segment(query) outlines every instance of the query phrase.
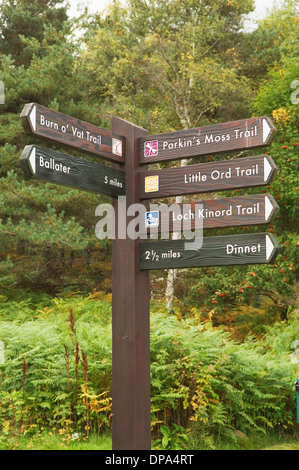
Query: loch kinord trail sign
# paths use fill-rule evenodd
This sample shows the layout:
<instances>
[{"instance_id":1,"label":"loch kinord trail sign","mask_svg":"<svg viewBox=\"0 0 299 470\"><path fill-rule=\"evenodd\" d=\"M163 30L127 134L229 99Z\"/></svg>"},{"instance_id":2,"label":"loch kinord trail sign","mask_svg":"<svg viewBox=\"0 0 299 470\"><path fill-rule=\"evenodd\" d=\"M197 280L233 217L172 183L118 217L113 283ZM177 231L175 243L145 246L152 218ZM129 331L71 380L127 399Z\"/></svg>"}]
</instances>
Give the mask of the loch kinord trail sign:
<instances>
[{"instance_id":1,"label":"loch kinord trail sign","mask_svg":"<svg viewBox=\"0 0 299 470\"><path fill-rule=\"evenodd\" d=\"M202 224L202 229L213 229L231 227L268 224L276 217L279 207L272 195L268 194L259 195L241 196L213 199L199 200L195 202L174 204L169 206L165 204L160 204L155 208L151 205L152 211L146 212L145 223L143 233L156 228L159 233L172 232L181 232L185 223L185 228L189 222L188 230L194 230Z\"/></svg>"},{"instance_id":2,"label":"loch kinord trail sign","mask_svg":"<svg viewBox=\"0 0 299 470\"><path fill-rule=\"evenodd\" d=\"M151 450L150 369L150 295L149 272L155 269L174 269L210 266L226 266L273 263L281 248L272 233L261 233L204 237L194 243L184 240L148 240L148 233L153 228L163 237L164 228L160 221L165 214L169 232L182 232L182 221L190 223L190 229L197 229L199 220L206 229L268 224L277 215L278 206L272 195L268 193L209 199L176 205L176 210L162 203L153 211L142 205L149 200L184 195L266 186L273 178L277 169L271 157L267 155L239 158L229 158L211 163L197 163L183 167L152 170L142 166L156 163L269 146L274 138L275 128L270 119L264 116L176 132L149 136L147 130L113 116L110 131L35 103L27 103L20 116L26 132L32 136L88 154L89 160L35 145L27 145L21 154L20 162L26 177L111 196L115 215L115 236L112 243L112 450ZM137 237L120 236L118 229L124 219L129 226L132 207L141 206L148 212L139 233L146 242ZM93 162L92 158L100 158L113 163L113 167Z\"/></svg>"}]
</instances>

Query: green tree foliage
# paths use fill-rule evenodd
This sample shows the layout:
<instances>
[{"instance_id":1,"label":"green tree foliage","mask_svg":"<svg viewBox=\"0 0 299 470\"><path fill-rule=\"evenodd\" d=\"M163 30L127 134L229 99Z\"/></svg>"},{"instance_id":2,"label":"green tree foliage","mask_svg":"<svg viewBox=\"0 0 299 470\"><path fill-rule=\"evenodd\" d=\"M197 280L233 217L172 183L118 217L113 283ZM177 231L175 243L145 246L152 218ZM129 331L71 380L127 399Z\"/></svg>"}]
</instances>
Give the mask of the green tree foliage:
<instances>
[{"instance_id":1,"label":"green tree foliage","mask_svg":"<svg viewBox=\"0 0 299 470\"><path fill-rule=\"evenodd\" d=\"M296 44L298 19L298 2L295 0L285 0L283 6L279 8L276 5L266 18L260 21L257 28L250 33L246 34L245 41L238 45L239 50L242 58L241 70L259 86L259 83L275 65L280 62L284 54L291 54L295 57L298 52Z\"/></svg>"},{"instance_id":2,"label":"green tree foliage","mask_svg":"<svg viewBox=\"0 0 299 470\"><path fill-rule=\"evenodd\" d=\"M11 56L17 66L24 65L29 66L34 55L43 56L46 52L43 42L46 38L47 44L54 45L57 43L57 32L61 31L68 18L65 6L60 6L63 0L39 0L32 2L29 0L3 0L0 6L0 50L2 54ZM38 45L38 53L35 47Z\"/></svg>"},{"instance_id":3,"label":"green tree foliage","mask_svg":"<svg viewBox=\"0 0 299 470\"><path fill-rule=\"evenodd\" d=\"M113 3L106 18L95 21L93 36L87 36L86 52L84 56L86 69L92 77L91 89L93 93L104 93L106 110L115 113L152 131L193 127L207 121L228 119L245 114L248 110L250 87L245 77L239 75L238 57L233 44L242 40L241 26L243 17L252 7L252 1L243 1L238 3L225 1L217 2L211 0L206 2L184 1L155 1L133 0L128 2L128 6L124 8L117 1Z\"/></svg>"},{"instance_id":4,"label":"green tree foliage","mask_svg":"<svg viewBox=\"0 0 299 470\"><path fill-rule=\"evenodd\" d=\"M272 117L279 132L270 152L279 168L278 176L267 189L271 191L280 206L280 213L271 230L281 241L283 248L283 254L278 263L275 263L270 283L276 292L284 292L287 297L294 288L295 292L299 278L298 272L299 251L299 227L298 223L299 195L299 182L298 178L299 160L298 138L299 104L297 97L299 70L297 58L299 45L299 14L297 2L286 2L285 8L281 10L278 22L277 17L271 16L268 21L274 24L279 32L283 27L282 41L280 45L281 58L268 73L266 79L262 82L254 104L254 109L257 113L266 114ZM294 294L289 303L294 304Z\"/></svg>"},{"instance_id":5,"label":"green tree foliage","mask_svg":"<svg viewBox=\"0 0 299 470\"><path fill-rule=\"evenodd\" d=\"M57 110L88 120L88 107L84 103L76 69L76 45L74 39L70 37L71 25L67 18L66 7L59 8L60 2L47 1L29 2L20 0L16 2L3 2L0 10L1 26L0 56L1 60L0 79L5 85L5 104L1 104L0 127L0 144L1 166L0 170L1 252L1 285L6 286L13 282L17 286L29 286L34 289L41 288L54 292L69 284L75 284L80 288L86 289L89 273L101 271L99 264L91 266L93 246L97 241L93 236L95 223L94 211L100 200L94 195L80 192L37 181L24 181L24 175L20 167L19 158L23 149L26 144L43 143L27 136L22 128L19 117L25 103L36 102ZM102 262L103 254L99 253L97 262ZM98 274L97 283L102 276Z\"/></svg>"},{"instance_id":6,"label":"green tree foliage","mask_svg":"<svg viewBox=\"0 0 299 470\"><path fill-rule=\"evenodd\" d=\"M259 231L268 231L274 234L283 249L273 265L241 267L213 268L189 271L185 279L184 297L202 309L203 315L213 315L214 324L236 325L236 315L239 311L240 326L243 330L244 318L256 334L263 333L265 323L286 320L287 316L297 305L298 290L299 240L298 212L299 206L299 182L298 178L299 160L298 124L299 114L299 72L297 56L299 31L298 8L295 2L288 2L277 14L277 10L261 23L260 29L252 34L252 39L265 28L276 34L276 63L271 63L271 56L269 60L269 69L264 79L259 78L259 88L256 92L252 107L253 113L258 116L267 115L274 121L278 132L268 152L279 167L275 179L265 188L230 191L228 195L270 192L276 200L280 209L278 216L268 227L246 227L236 230L230 230L229 233L245 233ZM180 299L182 289L178 285L176 290ZM180 305L188 311L188 301ZM266 59L267 50L261 48ZM256 60L259 56L252 53Z\"/></svg>"}]
</instances>

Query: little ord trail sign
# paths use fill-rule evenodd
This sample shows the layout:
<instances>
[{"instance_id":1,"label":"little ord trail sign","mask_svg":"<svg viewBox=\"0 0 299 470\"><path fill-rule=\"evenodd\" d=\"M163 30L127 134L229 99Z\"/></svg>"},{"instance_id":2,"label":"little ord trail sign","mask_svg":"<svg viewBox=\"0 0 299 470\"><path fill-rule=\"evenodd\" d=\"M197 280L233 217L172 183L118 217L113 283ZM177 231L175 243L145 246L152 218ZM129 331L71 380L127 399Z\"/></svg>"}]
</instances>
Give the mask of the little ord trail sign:
<instances>
[{"instance_id":1,"label":"little ord trail sign","mask_svg":"<svg viewBox=\"0 0 299 470\"><path fill-rule=\"evenodd\" d=\"M148 199L190 194L202 193L227 190L241 188L261 186L267 185L274 175L277 168L271 157L264 155L245 158L240 158L211 163L205 163L197 165L188 165L183 167L163 169L163 170L145 172L141 174L140 183L140 192L139 194L141 199Z\"/></svg>"},{"instance_id":2,"label":"little ord trail sign","mask_svg":"<svg viewBox=\"0 0 299 470\"><path fill-rule=\"evenodd\" d=\"M112 244L112 450L151 450L150 371L150 295L149 272L155 269L174 269L210 266L226 266L273 263L280 251L280 246L271 232L223 236L203 237L200 244L191 243L186 247L185 240L163 240L155 241L126 236L119 239L117 223L124 218L118 216L125 206L119 204L120 196L125 200L127 215L132 205L146 203L151 199L224 191L231 189L264 186L273 178L277 169L271 157L264 155L242 158L232 158L217 162L195 164L184 167L153 170L148 168L144 169L142 165L163 162L270 146L275 134L275 129L270 119L264 116L165 134L149 136L147 131L131 123L116 117L112 117L111 132L35 103L27 103L20 117L26 132L32 136L41 138L53 144L70 147L95 158L102 158L113 163L113 167L34 145L25 146L20 159L25 176L75 188L110 195L116 215L116 236ZM169 232L182 231L181 220L189 221L191 229L197 226L196 222L200 220L204 229L268 224L276 215L279 208L272 195L265 193L254 195L204 199L180 204L178 213L163 203L153 212L147 212L150 222L155 222L156 233L164 233L159 217L166 213ZM139 232L148 238L149 231L146 222ZM126 223L131 220L126 214Z\"/></svg>"}]
</instances>

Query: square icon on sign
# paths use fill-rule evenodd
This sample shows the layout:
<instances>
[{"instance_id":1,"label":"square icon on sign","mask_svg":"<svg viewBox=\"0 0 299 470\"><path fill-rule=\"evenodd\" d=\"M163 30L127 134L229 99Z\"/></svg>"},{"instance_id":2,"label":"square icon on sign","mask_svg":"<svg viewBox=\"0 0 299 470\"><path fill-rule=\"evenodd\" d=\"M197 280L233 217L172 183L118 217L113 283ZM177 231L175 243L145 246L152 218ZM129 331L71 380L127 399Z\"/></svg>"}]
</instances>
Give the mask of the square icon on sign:
<instances>
[{"instance_id":1,"label":"square icon on sign","mask_svg":"<svg viewBox=\"0 0 299 470\"><path fill-rule=\"evenodd\" d=\"M151 227L158 227L159 225L159 212L157 211L150 211L145 213L145 226L146 228Z\"/></svg>"},{"instance_id":2,"label":"square icon on sign","mask_svg":"<svg viewBox=\"0 0 299 470\"><path fill-rule=\"evenodd\" d=\"M156 140L151 141L145 142L144 147L144 155L145 157L156 156L158 155L158 141Z\"/></svg>"},{"instance_id":3,"label":"square icon on sign","mask_svg":"<svg viewBox=\"0 0 299 470\"><path fill-rule=\"evenodd\" d=\"M122 141L118 139L114 138L112 140L112 153L119 156L122 156Z\"/></svg>"},{"instance_id":4,"label":"square icon on sign","mask_svg":"<svg viewBox=\"0 0 299 470\"><path fill-rule=\"evenodd\" d=\"M145 177L145 193L157 191L159 190L159 176L157 175L155 176L153 176Z\"/></svg>"}]
</instances>

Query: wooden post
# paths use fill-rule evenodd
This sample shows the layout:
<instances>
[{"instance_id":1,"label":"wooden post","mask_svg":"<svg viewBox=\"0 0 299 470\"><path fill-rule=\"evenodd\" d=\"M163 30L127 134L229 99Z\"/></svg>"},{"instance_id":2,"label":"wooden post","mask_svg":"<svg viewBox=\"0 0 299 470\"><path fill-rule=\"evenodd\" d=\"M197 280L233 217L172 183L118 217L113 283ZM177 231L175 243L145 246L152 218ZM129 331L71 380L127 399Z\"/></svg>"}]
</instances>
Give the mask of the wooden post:
<instances>
[{"instance_id":1,"label":"wooden post","mask_svg":"<svg viewBox=\"0 0 299 470\"><path fill-rule=\"evenodd\" d=\"M112 278L113 293L112 300L112 434L112 450L150 450L151 446L150 386L150 343L149 320L149 271L140 272L139 263L139 240L134 240L127 238L121 240L118 236L118 222L119 212L118 201L115 201L116 237L113 241L112 268ZM112 121L112 131L126 138L126 160L124 168L126 175L126 211L129 206L135 203L139 203L138 176L139 171L138 154L138 138L147 135L147 131L121 119L114 117ZM125 227L121 227L121 231L127 231L128 219ZM122 211L121 218L125 216Z\"/></svg>"}]
</instances>

